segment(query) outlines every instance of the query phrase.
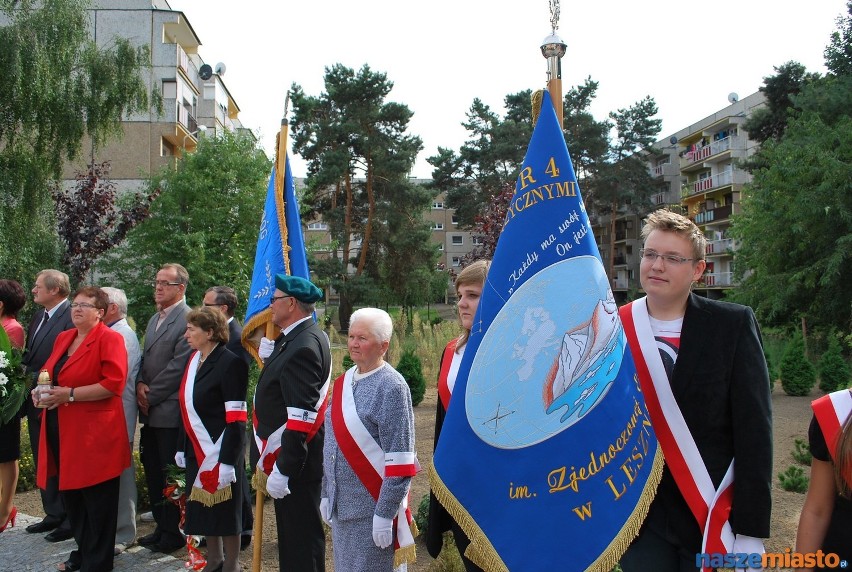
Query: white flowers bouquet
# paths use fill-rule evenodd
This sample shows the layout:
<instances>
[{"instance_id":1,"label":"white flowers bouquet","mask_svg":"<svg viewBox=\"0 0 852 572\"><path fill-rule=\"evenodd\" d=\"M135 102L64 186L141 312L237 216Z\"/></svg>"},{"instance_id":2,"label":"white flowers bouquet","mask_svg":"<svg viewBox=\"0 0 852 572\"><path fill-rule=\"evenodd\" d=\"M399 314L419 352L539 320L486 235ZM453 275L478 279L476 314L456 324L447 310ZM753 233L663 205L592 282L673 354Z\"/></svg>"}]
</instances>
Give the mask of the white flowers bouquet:
<instances>
[{"instance_id":1,"label":"white flowers bouquet","mask_svg":"<svg viewBox=\"0 0 852 572\"><path fill-rule=\"evenodd\" d=\"M20 350L12 347L9 338L4 329L0 326L0 422L7 423L17 415L27 392L28 378L25 370L21 364L22 355Z\"/></svg>"}]
</instances>

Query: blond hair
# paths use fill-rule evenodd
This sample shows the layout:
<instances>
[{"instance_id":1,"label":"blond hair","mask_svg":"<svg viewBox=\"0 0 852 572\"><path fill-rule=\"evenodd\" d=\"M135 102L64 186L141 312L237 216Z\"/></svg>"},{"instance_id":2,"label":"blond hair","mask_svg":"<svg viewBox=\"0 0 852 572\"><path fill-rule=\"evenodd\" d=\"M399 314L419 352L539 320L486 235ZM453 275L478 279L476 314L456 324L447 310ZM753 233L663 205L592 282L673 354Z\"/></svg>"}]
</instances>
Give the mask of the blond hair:
<instances>
[{"instance_id":1,"label":"blond hair","mask_svg":"<svg viewBox=\"0 0 852 572\"><path fill-rule=\"evenodd\" d=\"M691 219L667 209L660 209L649 214L641 231L641 238L645 241L653 230L672 232L685 238L692 244L692 257L696 260L705 260L707 239Z\"/></svg>"},{"instance_id":2,"label":"blond hair","mask_svg":"<svg viewBox=\"0 0 852 572\"><path fill-rule=\"evenodd\" d=\"M455 284L456 293L458 296L461 286L474 285L483 286L491 263L490 260L477 260L467 266L461 271L456 279ZM468 342L470 331L464 328L462 334L457 338L456 351L460 349Z\"/></svg>"}]
</instances>

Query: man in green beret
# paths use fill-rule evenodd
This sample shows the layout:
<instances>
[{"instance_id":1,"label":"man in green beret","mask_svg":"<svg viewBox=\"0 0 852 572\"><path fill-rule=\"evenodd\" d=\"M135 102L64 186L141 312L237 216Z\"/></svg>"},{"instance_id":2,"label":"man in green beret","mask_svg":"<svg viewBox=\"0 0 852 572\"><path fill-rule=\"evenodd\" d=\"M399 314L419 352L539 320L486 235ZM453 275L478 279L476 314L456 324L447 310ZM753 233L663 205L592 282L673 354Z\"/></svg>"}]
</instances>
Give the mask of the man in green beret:
<instances>
[{"instance_id":1,"label":"man in green beret","mask_svg":"<svg viewBox=\"0 0 852 572\"><path fill-rule=\"evenodd\" d=\"M259 485L265 479L265 489L274 499L278 539L280 571L293 570L320 572L325 570L325 536L319 510L322 469L324 428L323 423L330 381L331 359L328 338L313 319L315 304L323 295L322 291L309 281L300 277L277 274L275 280L276 289L270 300L272 321L283 330L269 352L260 353L265 361L257 386L255 397L256 441L262 443L258 468Z\"/></svg>"}]
</instances>

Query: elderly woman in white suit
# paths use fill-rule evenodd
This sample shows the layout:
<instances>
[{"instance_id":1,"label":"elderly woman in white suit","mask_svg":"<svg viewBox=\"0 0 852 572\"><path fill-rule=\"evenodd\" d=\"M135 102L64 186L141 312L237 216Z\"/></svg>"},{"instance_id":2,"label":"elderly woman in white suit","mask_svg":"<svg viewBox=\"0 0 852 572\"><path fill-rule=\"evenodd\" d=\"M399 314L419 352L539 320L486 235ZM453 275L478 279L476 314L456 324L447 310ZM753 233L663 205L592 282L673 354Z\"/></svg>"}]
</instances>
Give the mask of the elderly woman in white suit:
<instances>
[{"instance_id":1,"label":"elderly woman in white suit","mask_svg":"<svg viewBox=\"0 0 852 572\"><path fill-rule=\"evenodd\" d=\"M335 381L331 404L326 413L321 510L323 518L331 526L334 549L334 568L336 572L387 572L414 560L413 534L417 534L407 505L411 478L419 468L416 460L413 412L409 387L403 377L384 360L392 333L392 320L386 312L375 308L362 308L352 314L348 334L348 349L355 366Z\"/></svg>"}]
</instances>

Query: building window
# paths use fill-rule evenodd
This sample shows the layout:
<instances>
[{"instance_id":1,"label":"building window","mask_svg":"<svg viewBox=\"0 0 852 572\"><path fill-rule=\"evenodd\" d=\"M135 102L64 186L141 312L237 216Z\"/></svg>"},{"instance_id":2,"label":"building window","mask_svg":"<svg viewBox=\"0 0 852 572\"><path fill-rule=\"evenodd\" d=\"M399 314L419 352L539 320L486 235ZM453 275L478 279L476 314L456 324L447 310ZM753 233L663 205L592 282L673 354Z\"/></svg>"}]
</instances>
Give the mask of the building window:
<instances>
[{"instance_id":1,"label":"building window","mask_svg":"<svg viewBox=\"0 0 852 572\"><path fill-rule=\"evenodd\" d=\"M445 208L444 203L440 201L435 201L437 202L433 202L432 207L433 210L442 210Z\"/></svg>"},{"instance_id":2,"label":"building window","mask_svg":"<svg viewBox=\"0 0 852 572\"><path fill-rule=\"evenodd\" d=\"M458 225L458 216L455 214L453 214L452 217L452 224L454 225Z\"/></svg>"},{"instance_id":3,"label":"building window","mask_svg":"<svg viewBox=\"0 0 852 572\"><path fill-rule=\"evenodd\" d=\"M444 230L444 224L439 222L437 222L433 224L432 229L437 231Z\"/></svg>"},{"instance_id":4,"label":"building window","mask_svg":"<svg viewBox=\"0 0 852 572\"><path fill-rule=\"evenodd\" d=\"M455 267L459 267L461 264L461 258L456 256L452 257L452 266Z\"/></svg>"},{"instance_id":5,"label":"building window","mask_svg":"<svg viewBox=\"0 0 852 572\"><path fill-rule=\"evenodd\" d=\"M307 230L322 231L327 231L329 228L328 224L323 222L312 222L307 225Z\"/></svg>"},{"instance_id":6,"label":"building window","mask_svg":"<svg viewBox=\"0 0 852 572\"><path fill-rule=\"evenodd\" d=\"M480 246L484 244L484 238L481 236L472 236L471 239L472 245L476 246Z\"/></svg>"},{"instance_id":7,"label":"building window","mask_svg":"<svg viewBox=\"0 0 852 572\"><path fill-rule=\"evenodd\" d=\"M444 251L444 245L445 244L442 243L438 244L438 251Z\"/></svg>"},{"instance_id":8,"label":"building window","mask_svg":"<svg viewBox=\"0 0 852 572\"><path fill-rule=\"evenodd\" d=\"M461 235L452 235L451 238L451 244L456 245L463 245L463 236Z\"/></svg>"}]
</instances>

